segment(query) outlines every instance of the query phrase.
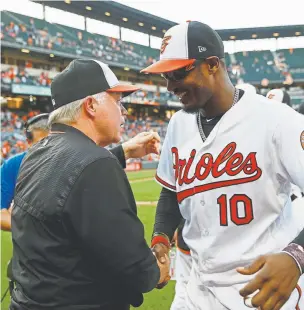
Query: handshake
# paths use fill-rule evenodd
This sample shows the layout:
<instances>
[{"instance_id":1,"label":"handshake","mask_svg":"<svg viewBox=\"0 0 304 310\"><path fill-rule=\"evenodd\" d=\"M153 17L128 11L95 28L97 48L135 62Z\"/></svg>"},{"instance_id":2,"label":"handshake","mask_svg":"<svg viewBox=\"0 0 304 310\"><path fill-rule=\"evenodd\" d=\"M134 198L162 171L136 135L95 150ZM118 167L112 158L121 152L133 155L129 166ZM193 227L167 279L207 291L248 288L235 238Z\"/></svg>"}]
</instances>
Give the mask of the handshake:
<instances>
[{"instance_id":1,"label":"handshake","mask_svg":"<svg viewBox=\"0 0 304 310\"><path fill-rule=\"evenodd\" d=\"M169 257L170 243L168 240L166 235L160 234L162 235L154 235L153 239L152 240L152 246L151 246L153 254L154 254L157 260L157 263L160 270L160 278L158 283L156 287L158 289L162 289L167 284L170 279L171 278L169 273L170 271L170 261Z\"/></svg>"}]
</instances>

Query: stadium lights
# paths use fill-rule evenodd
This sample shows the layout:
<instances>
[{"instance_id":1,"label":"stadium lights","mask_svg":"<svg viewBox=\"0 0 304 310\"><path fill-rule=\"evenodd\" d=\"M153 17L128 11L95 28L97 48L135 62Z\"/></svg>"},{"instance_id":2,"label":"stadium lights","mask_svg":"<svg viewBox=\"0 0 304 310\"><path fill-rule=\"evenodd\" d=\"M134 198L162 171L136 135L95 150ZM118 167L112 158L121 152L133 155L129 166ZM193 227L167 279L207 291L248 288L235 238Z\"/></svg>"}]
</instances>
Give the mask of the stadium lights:
<instances>
[{"instance_id":1,"label":"stadium lights","mask_svg":"<svg viewBox=\"0 0 304 310\"><path fill-rule=\"evenodd\" d=\"M67 4L71 4L71 2L72 1L68 0L63 1Z\"/></svg>"},{"instance_id":2,"label":"stadium lights","mask_svg":"<svg viewBox=\"0 0 304 310\"><path fill-rule=\"evenodd\" d=\"M236 36L230 36L230 39L234 40L235 38L236 40Z\"/></svg>"},{"instance_id":3,"label":"stadium lights","mask_svg":"<svg viewBox=\"0 0 304 310\"><path fill-rule=\"evenodd\" d=\"M252 38L257 38L257 34L252 34Z\"/></svg>"},{"instance_id":4,"label":"stadium lights","mask_svg":"<svg viewBox=\"0 0 304 310\"><path fill-rule=\"evenodd\" d=\"M128 20L128 18L125 17L121 19L124 21L125 22L129 21Z\"/></svg>"},{"instance_id":5,"label":"stadium lights","mask_svg":"<svg viewBox=\"0 0 304 310\"><path fill-rule=\"evenodd\" d=\"M144 27L144 23L140 22L137 24L142 27L143 25Z\"/></svg>"},{"instance_id":6,"label":"stadium lights","mask_svg":"<svg viewBox=\"0 0 304 310\"><path fill-rule=\"evenodd\" d=\"M27 49L21 49L21 52L25 53L29 53L31 52Z\"/></svg>"},{"instance_id":7,"label":"stadium lights","mask_svg":"<svg viewBox=\"0 0 304 310\"><path fill-rule=\"evenodd\" d=\"M50 57L53 58L54 58L54 54L50 54Z\"/></svg>"},{"instance_id":8,"label":"stadium lights","mask_svg":"<svg viewBox=\"0 0 304 310\"><path fill-rule=\"evenodd\" d=\"M130 68L126 67L124 67L125 72L126 71L130 71Z\"/></svg>"},{"instance_id":9,"label":"stadium lights","mask_svg":"<svg viewBox=\"0 0 304 310\"><path fill-rule=\"evenodd\" d=\"M156 27L154 26L151 27L152 30L156 30Z\"/></svg>"},{"instance_id":10,"label":"stadium lights","mask_svg":"<svg viewBox=\"0 0 304 310\"><path fill-rule=\"evenodd\" d=\"M89 6L86 6L86 8L89 12L90 11L93 9Z\"/></svg>"},{"instance_id":11,"label":"stadium lights","mask_svg":"<svg viewBox=\"0 0 304 310\"><path fill-rule=\"evenodd\" d=\"M301 32L295 32L296 37L297 36L300 36L301 34Z\"/></svg>"},{"instance_id":12,"label":"stadium lights","mask_svg":"<svg viewBox=\"0 0 304 310\"><path fill-rule=\"evenodd\" d=\"M105 12L106 17L107 16L111 16L110 12Z\"/></svg>"},{"instance_id":13,"label":"stadium lights","mask_svg":"<svg viewBox=\"0 0 304 310\"><path fill-rule=\"evenodd\" d=\"M273 33L274 38L275 37L278 37L279 35L279 33L275 32L277 33Z\"/></svg>"},{"instance_id":14,"label":"stadium lights","mask_svg":"<svg viewBox=\"0 0 304 310\"><path fill-rule=\"evenodd\" d=\"M164 29L161 31L164 33L166 33L166 30Z\"/></svg>"}]
</instances>

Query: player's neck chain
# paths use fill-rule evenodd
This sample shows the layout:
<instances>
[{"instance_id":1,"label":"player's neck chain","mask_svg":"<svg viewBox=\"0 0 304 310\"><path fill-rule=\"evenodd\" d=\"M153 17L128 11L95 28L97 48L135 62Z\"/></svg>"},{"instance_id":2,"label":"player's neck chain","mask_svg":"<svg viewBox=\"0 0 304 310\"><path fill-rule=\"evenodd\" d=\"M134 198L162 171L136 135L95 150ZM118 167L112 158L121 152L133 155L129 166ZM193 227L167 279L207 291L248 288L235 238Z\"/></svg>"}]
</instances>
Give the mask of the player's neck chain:
<instances>
[{"instance_id":1,"label":"player's neck chain","mask_svg":"<svg viewBox=\"0 0 304 310\"><path fill-rule=\"evenodd\" d=\"M202 110L201 112L201 109L199 113L197 113L197 121L200 135L204 143L206 140L207 139L203 129L201 118L201 116L204 116ZM229 109L231 108L238 102L239 98L239 89L235 88L234 93L234 97L233 102L230 108Z\"/></svg>"}]
</instances>

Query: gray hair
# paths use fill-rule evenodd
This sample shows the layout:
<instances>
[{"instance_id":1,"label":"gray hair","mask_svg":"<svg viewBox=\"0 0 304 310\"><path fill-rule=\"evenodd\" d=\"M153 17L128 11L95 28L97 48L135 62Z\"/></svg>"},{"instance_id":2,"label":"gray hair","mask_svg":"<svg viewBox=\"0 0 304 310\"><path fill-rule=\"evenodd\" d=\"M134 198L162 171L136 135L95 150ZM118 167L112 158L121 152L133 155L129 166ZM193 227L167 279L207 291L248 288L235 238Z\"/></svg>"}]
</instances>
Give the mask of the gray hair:
<instances>
[{"instance_id":1,"label":"gray hair","mask_svg":"<svg viewBox=\"0 0 304 310\"><path fill-rule=\"evenodd\" d=\"M50 113L48 121L48 125L50 126L55 123L68 124L73 123L71 122L76 122L80 115L81 109L81 107L83 103L86 98L83 98L67 104L57 109ZM104 92L102 93L97 94L90 96L92 97L99 102L104 98L104 94L107 94Z\"/></svg>"},{"instance_id":2,"label":"gray hair","mask_svg":"<svg viewBox=\"0 0 304 310\"><path fill-rule=\"evenodd\" d=\"M83 99L80 99L65 105L57 109L50 113L48 121L48 125L50 126L55 123L68 124L76 121L80 115L81 107L83 103Z\"/></svg>"},{"instance_id":3,"label":"gray hair","mask_svg":"<svg viewBox=\"0 0 304 310\"><path fill-rule=\"evenodd\" d=\"M27 131L32 132L34 130L42 130L49 131L48 119L42 119L34 123L27 128Z\"/></svg>"}]
</instances>

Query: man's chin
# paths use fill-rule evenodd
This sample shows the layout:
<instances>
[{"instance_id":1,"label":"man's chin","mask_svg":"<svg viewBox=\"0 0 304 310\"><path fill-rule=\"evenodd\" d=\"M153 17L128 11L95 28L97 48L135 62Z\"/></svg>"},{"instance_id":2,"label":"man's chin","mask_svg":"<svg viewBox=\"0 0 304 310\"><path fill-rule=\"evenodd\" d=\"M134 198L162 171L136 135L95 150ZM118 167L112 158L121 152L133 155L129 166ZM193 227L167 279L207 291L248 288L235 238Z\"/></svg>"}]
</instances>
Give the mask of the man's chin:
<instances>
[{"instance_id":1,"label":"man's chin","mask_svg":"<svg viewBox=\"0 0 304 310\"><path fill-rule=\"evenodd\" d=\"M182 108L184 112L191 114L194 114L198 112L199 111L199 107L192 105L188 104L190 105L183 105L183 108Z\"/></svg>"}]
</instances>

